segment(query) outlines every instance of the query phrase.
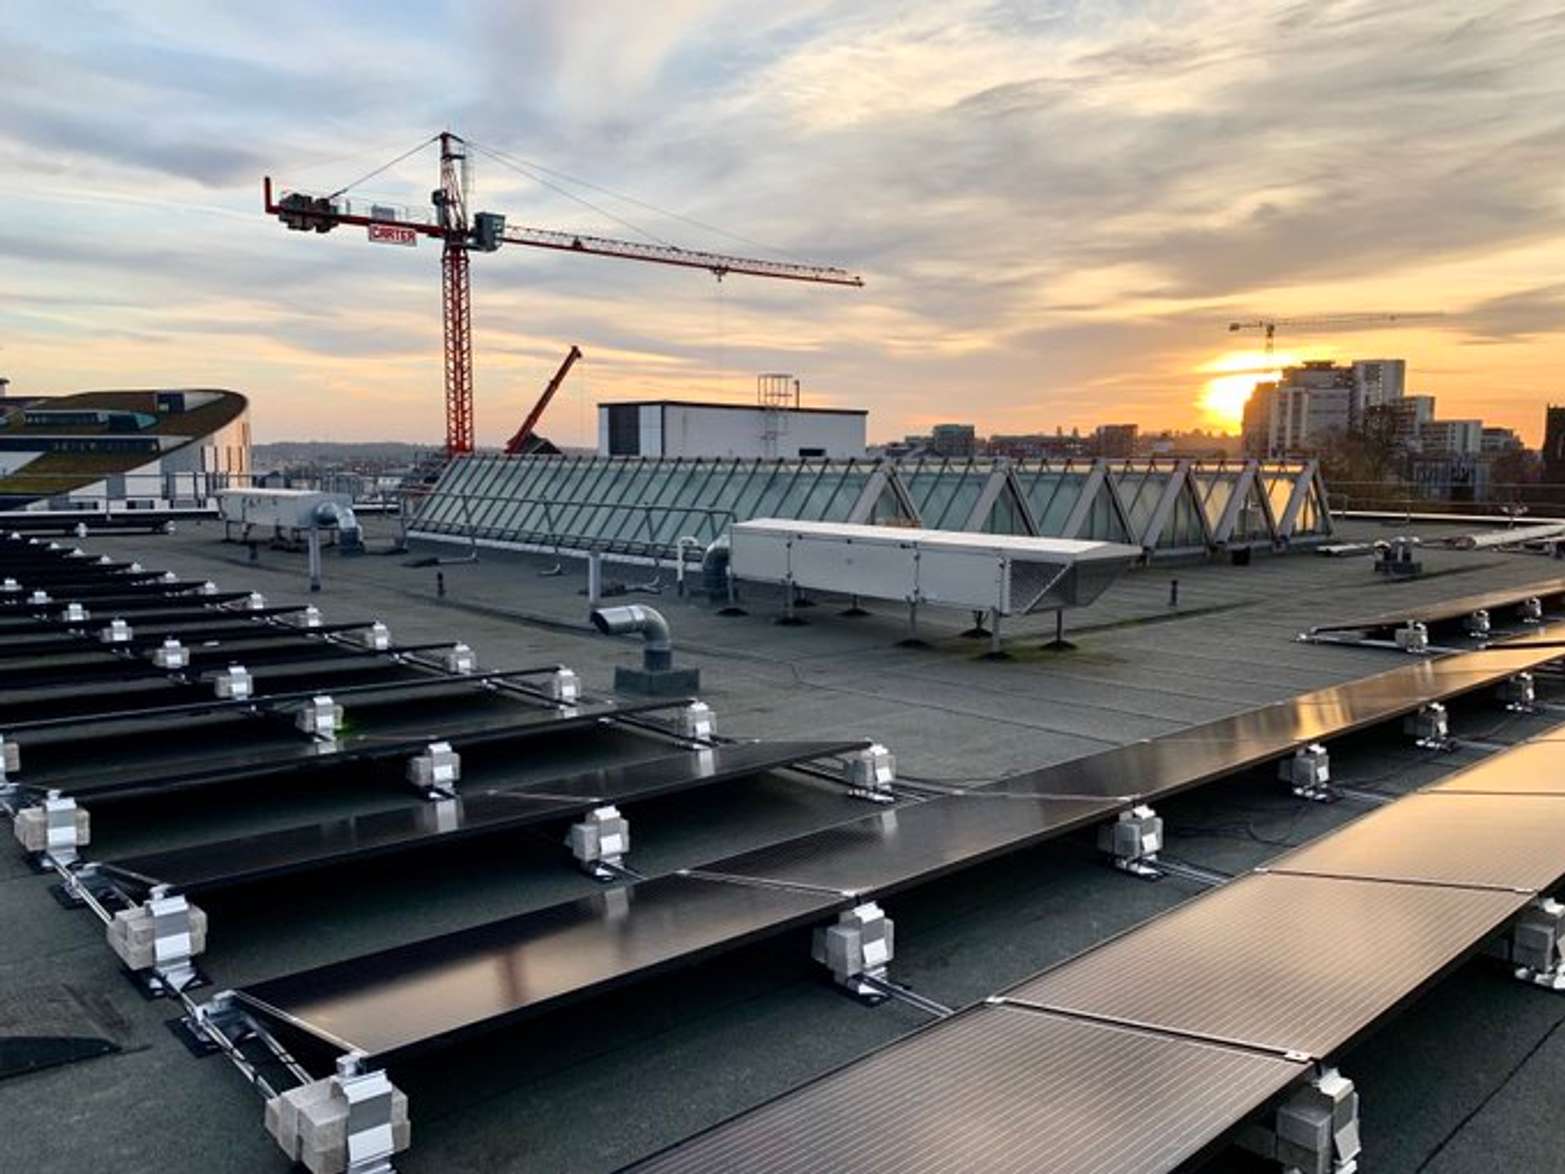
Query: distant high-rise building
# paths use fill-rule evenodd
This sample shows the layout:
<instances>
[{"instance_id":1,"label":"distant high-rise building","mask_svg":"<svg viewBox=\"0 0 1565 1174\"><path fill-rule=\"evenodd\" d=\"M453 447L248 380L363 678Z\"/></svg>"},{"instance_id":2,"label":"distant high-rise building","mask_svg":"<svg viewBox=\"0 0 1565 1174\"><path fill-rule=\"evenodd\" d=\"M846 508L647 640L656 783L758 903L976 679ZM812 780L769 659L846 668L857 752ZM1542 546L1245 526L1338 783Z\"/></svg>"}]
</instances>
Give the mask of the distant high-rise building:
<instances>
[{"instance_id":1,"label":"distant high-rise building","mask_svg":"<svg viewBox=\"0 0 1565 1174\"><path fill-rule=\"evenodd\" d=\"M1101 424L1096 430L1096 446L1099 456L1122 458L1133 456L1138 430L1138 424Z\"/></svg>"},{"instance_id":2,"label":"distant high-rise building","mask_svg":"<svg viewBox=\"0 0 1565 1174\"><path fill-rule=\"evenodd\" d=\"M1393 421L1392 438L1394 443L1405 449L1412 450L1419 448L1420 438L1420 429L1434 419L1435 399L1432 395L1420 395L1404 396L1385 404L1377 405L1374 410L1387 413Z\"/></svg>"},{"instance_id":3,"label":"distant high-rise building","mask_svg":"<svg viewBox=\"0 0 1565 1174\"><path fill-rule=\"evenodd\" d=\"M1253 456L1262 457L1270 455L1271 420L1276 408L1279 386L1276 382L1256 384L1244 406L1241 430L1244 453Z\"/></svg>"},{"instance_id":4,"label":"distant high-rise building","mask_svg":"<svg viewBox=\"0 0 1565 1174\"><path fill-rule=\"evenodd\" d=\"M1565 406L1548 405L1546 413L1545 437L1541 453L1544 464L1544 477L1551 484L1565 484Z\"/></svg>"},{"instance_id":5,"label":"distant high-rise building","mask_svg":"<svg viewBox=\"0 0 1565 1174\"><path fill-rule=\"evenodd\" d=\"M938 455L949 457L972 457L976 450L976 430L973 424L937 424L931 429L930 449Z\"/></svg>"},{"instance_id":6,"label":"distant high-rise building","mask_svg":"<svg viewBox=\"0 0 1565 1174\"><path fill-rule=\"evenodd\" d=\"M1500 427L1484 427L1481 436L1481 452L1485 455L1498 455L1508 452L1520 451L1523 447L1520 437L1513 429Z\"/></svg>"},{"instance_id":7,"label":"distant high-rise building","mask_svg":"<svg viewBox=\"0 0 1565 1174\"><path fill-rule=\"evenodd\" d=\"M1355 395L1354 414L1357 419L1366 408L1387 404L1402 398L1405 392L1406 362L1400 359L1357 360L1351 366Z\"/></svg>"},{"instance_id":8,"label":"distant high-rise building","mask_svg":"<svg viewBox=\"0 0 1565 1174\"><path fill-rule=\"evenodd\" d=\"M1431 420L1419 426L1419 447L1425 455L1459 456L1476 456L1482 451L1483 427L1481 420L1473 419L1456 420Z\"/></svg>"}]
</instances>

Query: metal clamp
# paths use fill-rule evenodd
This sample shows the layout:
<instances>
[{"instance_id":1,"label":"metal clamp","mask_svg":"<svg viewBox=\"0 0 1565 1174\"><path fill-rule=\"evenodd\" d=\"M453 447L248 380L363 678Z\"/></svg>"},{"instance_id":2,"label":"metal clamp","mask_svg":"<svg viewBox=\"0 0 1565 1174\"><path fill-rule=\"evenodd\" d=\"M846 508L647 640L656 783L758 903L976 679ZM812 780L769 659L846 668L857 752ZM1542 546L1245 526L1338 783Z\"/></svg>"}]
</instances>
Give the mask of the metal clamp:
<instances>
[{"instance_id":1,"label":"metal clamp","mask_svg":"<svg viewBox=\"0 0 1565 1174\"><path fill-rule=\"evenodd\" d=\"M391 1160L396 1151L393 1123L394 1088L383 1070L362 1072L361 1056L351 1054L338 1059L338 1073L332 1079L333 1092L347 1100L346 1145L348 1155L344 1174L392 1174Z\"/></svg>"}]
</instances>

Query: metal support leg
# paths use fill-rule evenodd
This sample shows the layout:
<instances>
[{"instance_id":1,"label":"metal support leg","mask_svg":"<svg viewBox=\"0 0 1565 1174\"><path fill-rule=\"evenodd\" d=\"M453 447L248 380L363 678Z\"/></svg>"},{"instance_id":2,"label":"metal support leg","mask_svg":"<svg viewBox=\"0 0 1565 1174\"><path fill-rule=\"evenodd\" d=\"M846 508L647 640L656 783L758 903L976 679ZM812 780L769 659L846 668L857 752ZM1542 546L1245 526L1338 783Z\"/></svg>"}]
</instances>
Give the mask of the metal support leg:
<instances>
[{"instance_id":1,"label":"metal support leg","mask_svg":"<svg viewBox=\"0 0 1565 1174\"><path fill-rule=\"evenodd\" d=\"M307 542L308 550L308 567L310 592L319 592L321 588L321 543L319 527L312 525L309 530Z\"/></svg>"}]
</instances>

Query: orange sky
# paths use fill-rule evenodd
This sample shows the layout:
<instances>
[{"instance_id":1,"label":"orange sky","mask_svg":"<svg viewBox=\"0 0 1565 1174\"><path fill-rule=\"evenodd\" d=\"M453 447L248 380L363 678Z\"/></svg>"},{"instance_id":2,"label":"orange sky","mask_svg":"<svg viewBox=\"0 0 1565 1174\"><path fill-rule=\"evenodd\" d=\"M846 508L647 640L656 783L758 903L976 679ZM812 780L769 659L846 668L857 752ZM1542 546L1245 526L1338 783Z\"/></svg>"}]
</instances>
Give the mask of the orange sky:
<instances>
[{"instance_id":1,"label":"orange sky","mask_svg":"<svg viewBox=\"0 0 1565 1174\"><path fill-rule=\"evenodd\" d=\"M507 437L572 342L587 352L542 428L563 444L592 443L596 401L650 396L751 399L757 371L797 373L809 403L869 407L872 440L966 419L988 434L1135 421L1148 429L1221 424L1202 404L1215 368L1246 364L1260 337L1229 335L1229 320L1367 312L1443 314L1348 332L1279 329L1278 349L1303 358L1406 358L1410 391L1436 394L1439 414L1518 428L1535 444L1548 398L1564 400L1565 198L1558 162L1565 143L1565 12L1534 0L1469 4L1458 14L1356 1L1239 7L1191 0L1037 10L995 0L962 0L911 12L897 4L686 0L661 5L474 2L435 27L419 2L323 10L297 1L218 14L195 0L107 7L88 30L36 0L17 0L0 18L10 74L0 121L0 372L23 394L105 386L220 385L249 393L256 438L438 439L441 428L437 250L369 246L360 230L293 235L259 212L260 175L330 192L447 124L477 141L594 181L597 188L476 158L475 203L527 223L840 264L865 274L864 291L807 287L512 249L473 259L479 442ZM355 190L411 204L427 200L435 165L426 151ZM307 20L317 52L302 60L289 29Z\"/></svg>"}]
</instances>

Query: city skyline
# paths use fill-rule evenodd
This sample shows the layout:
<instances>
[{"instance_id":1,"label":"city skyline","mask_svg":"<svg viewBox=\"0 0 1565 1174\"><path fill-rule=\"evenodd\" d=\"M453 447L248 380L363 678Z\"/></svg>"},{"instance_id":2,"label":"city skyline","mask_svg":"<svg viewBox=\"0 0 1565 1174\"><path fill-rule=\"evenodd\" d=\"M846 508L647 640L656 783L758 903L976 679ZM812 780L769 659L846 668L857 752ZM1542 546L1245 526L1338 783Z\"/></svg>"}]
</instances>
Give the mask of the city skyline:
<instances>
[{"instance_id":1,"label":"city skyline","mask_svg":"<svg viewBox=\"0 0 1565 1174\"><path fill-rule=\"evenodd\" d=\"M888 5L690 1L649 8L534 4L280 6L223 12L192 3L100 6L91 22L60 22L28 0L0 17L11 74L0 129L8 223L0 232L0 371L20 394L148 385L230 386L252 397L256 437L437 440L441 429L438 267L434 249L374 248L350 229L321 240L288 233L260 212L260 176L333 190L442 127L753 239L745 243L544 175L617 217L686 246L773 255L753 241L864 273L864 291L805 289L509 249L474 261L478 442L503 442L572 342L588 355L541 427L562 444L590 444L596 401L656 397L749 399L756 371L793 370L810 403L869 408L872 439L920 432L954 416L1009 434L1132 419L1148 430L1235 427L1235 398L1263 361L1258 335L1229 335L1229 320L1351 312L1440 313L1441 319L1280 332L1274 361L1406 357L1411 391L1439 396L1442 413L1514 428L1536 446L1565 352L1565 209L1557 185L1565 89L1553 66L1565 41L1565 13L1527 0L1468 7L1458 20L1421 5L1065 5L1043 12L1012 3L964 0L925 14ZM527 223L633 236L632 229L479 155L476 204ZM376 179L392 199L426 199L434 174L428 153ZM306 25L347 50L328 62L299 55L295 30Z\"/></svg>"}]
</instances>

